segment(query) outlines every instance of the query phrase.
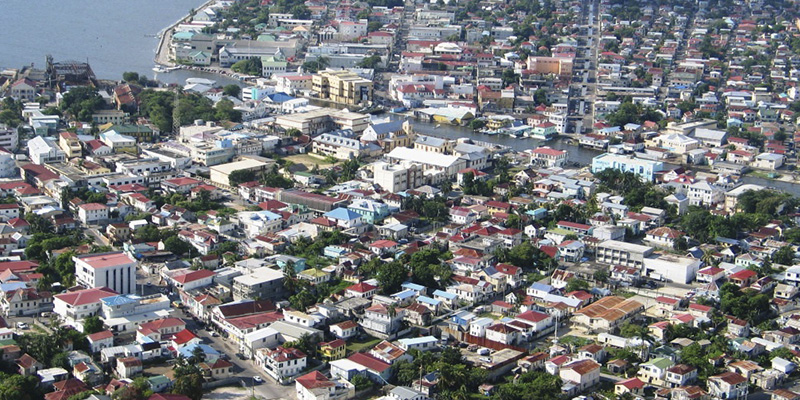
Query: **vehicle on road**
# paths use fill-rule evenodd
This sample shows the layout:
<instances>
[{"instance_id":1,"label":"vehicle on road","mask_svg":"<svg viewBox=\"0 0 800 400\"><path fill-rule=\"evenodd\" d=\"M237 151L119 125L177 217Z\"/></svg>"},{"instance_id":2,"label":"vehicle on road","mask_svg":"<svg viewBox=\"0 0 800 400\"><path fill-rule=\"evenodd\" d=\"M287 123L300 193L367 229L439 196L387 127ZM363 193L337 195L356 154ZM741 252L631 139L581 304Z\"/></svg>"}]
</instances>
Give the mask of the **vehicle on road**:
<instances>
[{"instance_id":1,"label":"vehicle on road","mask_svg":"<svg viewBox=\"0 0 800 400\"><path fill-rule=\"evenodd\" d=\"M263 382L263 380L261 376L255 375L254 377L253 375L253 380L255 383L259 383L259 384Z\"/></svg>"},{"instance_id":2,"label":"vehicle on road","mask_svg":"<svg viewBox=\"0 0 800 400\"><path fill-rule=\"evenodd\" d=\"M241 360L246 360L246 357L241 353L236 353L235 356Z\"/></svg>"},{"instance_id":3,"label":"vehicle on road","mask_svg":"<svg viewBox=\"0 0 800 400\"><path fill-rule=\"evenodd\" d=\"M17 328L23 330L28 329L29 327L27 323L21 322L17 322L16 325Z\"/></svg>"}]
</instances>

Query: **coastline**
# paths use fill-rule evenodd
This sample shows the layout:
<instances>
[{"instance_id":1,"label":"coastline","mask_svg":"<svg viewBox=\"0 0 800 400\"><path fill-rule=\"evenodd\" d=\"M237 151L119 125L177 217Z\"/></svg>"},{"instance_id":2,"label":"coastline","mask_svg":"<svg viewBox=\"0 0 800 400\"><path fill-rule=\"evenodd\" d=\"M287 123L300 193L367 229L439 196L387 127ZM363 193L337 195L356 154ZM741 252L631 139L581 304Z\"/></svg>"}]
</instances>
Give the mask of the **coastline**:
<instances>
[{"instance_id":1,"label":"coastline","mask_svg":"<svg viewBox=\"0 0 800 400\"><path fill-rule=\"evenodd\" d=\"M173 67L178 66L169 60L169 42L171 39L175 28L182 23L186 22L191 19L192 15L193 14L189 13L177 21L163 29L159 35L159 43L156 49L156 53L154 59L155 64L167 67ZM199 7L195 8L195 11L202 9L211 5L217 1L215 0L208 0L201 4Z\"/></svg>"}]
</instances>

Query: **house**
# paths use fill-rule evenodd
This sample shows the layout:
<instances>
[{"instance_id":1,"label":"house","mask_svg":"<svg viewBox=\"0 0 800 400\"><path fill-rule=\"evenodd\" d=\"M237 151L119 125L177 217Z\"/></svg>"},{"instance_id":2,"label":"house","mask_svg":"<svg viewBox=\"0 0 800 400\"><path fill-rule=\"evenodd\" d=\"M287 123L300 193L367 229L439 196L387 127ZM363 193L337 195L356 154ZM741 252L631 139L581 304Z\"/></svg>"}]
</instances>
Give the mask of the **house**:
<instances>
[{"instance_id":1,"label":"house","mask_svg":"<svg viewBox=\"0 0 800 400\"><path fill-rule=\"evenodd\" d=\"M369 354L378 359L389 364L393 364L402 361L411 361L412 359L411 355L398 345L384 340L369 350Z\"/></svg>"},{"instance_id":2,"label":"house","mask_svg":"<svg viewBox=\"0 0 800 400\"><path fill-rule=\"evenodd\" d=\"M345 289L345 296L348 297L371 298L377 292L377 287L363 282L350 286Z\"/></svg>"},{"instance_id":3,"label":"house","mask_svg":"<svg viewBox=\"0 0 800 400\"><path fill-rule=\"evenodd\" d=\"M697 370L695 367L683 364L677 364L667 369L665 380L668 387L675 387L686 386L697 378Z\"/></svg>"},{"instance_id":4,"label":"house","mask_svg":"<svg viewBox=\"0 0 800 400\"><path fill-rule=\"evenodd\" d=\"M337 360L330 362L331 372L331 377L341 378L350 380L356 375L364 375L373 381L383 384L391 377L391 365L380 360L366 353L356 353L345 359Z\"/></svg>"},{"instance_id":5,"label":"house","mask_svg":"<svg viewBox=\"0 0 800 400\"><path fill-rule=\"evenodd\" d=\"M629 393L635 396L639 396L643 394L643 390L645 385L639 378L633 376L633 378L617 381L615 385L614 393L619 396Z\"/></svg>"},{"instance_id":6,"label":"house","mask_svg":"<svg viewBox=\"0 0 800 400\"><path fill-rule=\"evenodd\" d=\"M746 378L736 373L730 372L725 372L721 374L709 377L707 382L709 395L719 399L746 399L749 392L748 382Z\"/></svg>"},{"instance_id":7,"label":"house","mask_svg":"<svg viewBox=\"0 0 800 400\"><path fill-rule=\"evenodd\" d=\"M16 360L16 364L18 368L19 374L25 376L35 375L40 369L44 368L44 365L26 353Z\"/></svg>"},{"instance_id":8,"label":"house","mask_svg":"<svg viewBox=\"0 0 800 400\"><path fill-rule=\"evenodd\" d=\"M270 376L279 381L282 381L287 378L297 375L305 369L307 362L307 358L306 354L297 349L278 346L275 350L265 349L258 349L256 357L256 363L264 369Z\"/></svg>"},{"instance_id":9,"label":"house","mask_svg":"<svg viewBox=\"0 0 800 400\"><path fill-rule=\"evenodd\" d=\"M571 394L573 395L582 392L598 383L600 379L600 364L590 359L586 359L572 362L561 367L558 374L562 381L568 384L572 384L574 388Z\"/></svg>"},{"instance_id":10,"label":"house","mask_svg":"<svg viewBox=\"0 0 800 400\"><path fill-rule=\"evenodd\" d=\"M675 248L675 242L684 237L685 233L681 231L667 227L657 227L646 232L646 235L644 240L654 246L671 249Z\"/></svg>"},{"instance_id":11,"label":"house","mask_svg":"<svg viewBox=\"0 0 800 400\"><path fill-rule=\"evenodd\" d=\"M340 359L345 357L346 353L346 342L341 339L337 339L327 342L319 342L319 353L322 360L326 361L330 361Z\"/></svg>"},{"instance_id":12,"label":"house","mask_svg":"<svg viewBox=\"0 0 800 400\"><path fill-rule=\"evenodd\" d=\"M347 339L354 336L358 333L358 324L351 320L340 322L341 323L331 324L329 327L330 332L335 336L342 339Z\"/></svg>"},{"instance_id":13,"label":"house","mask_svg":"<svg viewBox=\"0 0 800 400\"><path fill-rule=\"evenodd\" d=\"M656 358L641 364L639 367L638 376L642 381L656 385L663 385L667 370L674 365L673 361L667 358Z\"/></svg>"},{"instance_id":14,"label":"house","mask_svg":"<svg viewBox=\"0 0 800 400\"><path fill-rule=\"evenodd\" d=\"M116 366L116 372L119 378L123 379L127 379L132 378L141 373L143 369L142 362L139 358L135 357L126 357L117 359Z\"/></svg>"},{"instance_id":15,"label":"house","mask_svg":"<svg viewBox=\"0 0 800 400\"><path fill-rule=\"evenodd\" d=\"M344 379L331 379L326 377L318 371L313 371L295 379L295 386L296 394L298 400L333 400L338 399L347 400L355 397L355 387L351 383Z\"/></svg>"},{"instance_id":16,"label":"house","mask_svg":"<svg viewBox=\"0 0 800 400\"><path fill-rule=\"evenodd\" d=\"M99 353L102 349L112 347L113 343L114 336L112 332L108 330L104 330L86 336L89 343L89 349L91 353Z\"/></svg>"},{"instance_id":17,"label":"house","mask_svg":"<svg viewBox=\"0 0 800 400\"><path fill-rule=\"evenodd\" d=\"M220 358L213 362L203 362L198 365L204 377L214 380L229 378L233 375L233 364L226 360Z\"/></svg>"}]
</instances>

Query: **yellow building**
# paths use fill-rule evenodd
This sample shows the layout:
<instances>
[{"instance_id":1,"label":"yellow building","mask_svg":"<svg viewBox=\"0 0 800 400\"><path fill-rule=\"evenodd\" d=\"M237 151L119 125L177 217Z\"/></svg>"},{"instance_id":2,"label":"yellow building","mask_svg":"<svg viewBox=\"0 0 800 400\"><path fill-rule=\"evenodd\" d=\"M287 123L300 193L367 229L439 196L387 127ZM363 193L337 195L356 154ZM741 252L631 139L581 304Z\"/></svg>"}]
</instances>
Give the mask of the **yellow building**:
<instances>
[{"instance_id":1,"label":"yellow building","mask_svg":"<svg viewBox=\"0 0 800 400\"><path fill-rule=\"evenodd\" d=\"M336 71L322 71L312 77L312 90L318 93L320 98L325 99L344 104L354 105L371 102L373 93L373 82L347 70L338 70Z\"/></svg>"},{"instance_id":2,"label":"yellow building","mask_svg":"<svg viewBox=\"0 0 800 400\"><path fill-rule=\"evenodd\" d=\"M66 154L67 158L80 157L82 154L82 149L81 144L76 134L71 132L61 132L59 136L59 146L64 153Z\"/></svg>"},{"instance_id":3,"label":"yellow building","mask_svg":"<svg viewBox=\"0 0 800 400\"><path fill-rule=\"evenodd\" d=\"M548 57L538 56L536 57L529 57L527 61L527 69L531 70L539 74L550 74L564 76L571 76L573 69L573 59L566 57Z\"/></svg>"},{"instance_id":4,"label":"yellow building","mask_svg":"<svg viewBox=\"0 0 800 400\"><path fill-rule=\"evenodd\" d=\"M323 342L319 343L319 348L320 358L325 361L331 361L341 359L345 357L346 351L346 342L341 339L337 339L330 342Z\"/></svg>"}]
</instances>

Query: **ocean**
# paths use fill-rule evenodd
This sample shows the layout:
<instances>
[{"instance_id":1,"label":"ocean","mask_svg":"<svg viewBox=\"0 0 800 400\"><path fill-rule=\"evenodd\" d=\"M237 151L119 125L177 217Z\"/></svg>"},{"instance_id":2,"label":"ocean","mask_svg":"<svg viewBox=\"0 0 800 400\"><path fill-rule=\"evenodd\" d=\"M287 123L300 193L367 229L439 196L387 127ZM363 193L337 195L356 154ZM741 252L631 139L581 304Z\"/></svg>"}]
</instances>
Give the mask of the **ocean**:
<instances>
[{"instance_id":1,"label":"ocean","mask_svg":"<svg viewBox=\"0 0 800 400\"><path fill-rule=\"evenodd\" d=\"M48 1L36 0L3 0L0 4L3 15L0 21L4 31L0 36L0 68L18 68L33 64L39 68L44 68L47 53L52 55L55 61L71 60L89 62L99 79L121 79L123 72L134 71L152 78L155 50L158 44L157 33L187 15L191 9L203 5L203 0L145 0L129 1L113 0L93 1L71 0ZM170 83L169 74L160 74L159 79Z\"/></svg>"}]
</instances>

